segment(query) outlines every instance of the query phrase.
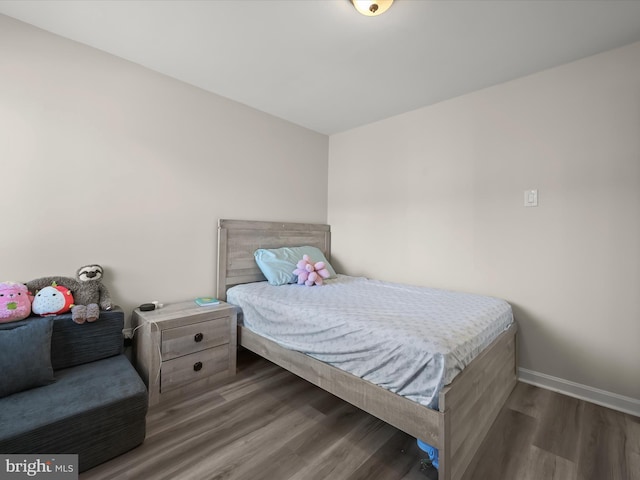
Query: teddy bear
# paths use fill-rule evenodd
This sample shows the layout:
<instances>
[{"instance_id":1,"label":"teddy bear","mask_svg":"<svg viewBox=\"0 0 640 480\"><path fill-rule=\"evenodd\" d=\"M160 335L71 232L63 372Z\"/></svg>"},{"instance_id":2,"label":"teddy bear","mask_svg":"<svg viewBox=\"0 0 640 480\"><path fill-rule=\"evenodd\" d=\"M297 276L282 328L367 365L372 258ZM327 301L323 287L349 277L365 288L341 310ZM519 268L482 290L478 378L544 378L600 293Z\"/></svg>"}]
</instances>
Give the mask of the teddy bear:
<instances>
[{"instance_id":1,"label":"teddy bear","mask_svg":"<svg viewBox=\"0 0 640 480\"><path fill-rule=\"evenodd\" d=\"M33 293L55 282L60 285L64 285L70 289L73 295L76 304L71 308L72 316L72 320L76 323L81 324L85 322L95 322L99 317L100 309L107 310L111 310L113 306L110 294L108 289L101 281L103 277L103 269L100 265L94 264L81 266L76 273L76 278L56 276L39 278L26 283L28 290Z\"/></svg>"},{"instance_id":2,"label":"teddy bear","mask_svg":"<svg viewBox=\"0 0 640 480\"><path fill-rule=\"evenodd\" d=\"M21 320L27 318L31 312L31 298L29 297L27 288L24 284L9 281L0 283L0 323L4 323Z\"/></svg>"},{"instance_id":3,"label":"teddy bear","mask_svg":"<svg viewBox=\"0 0 640 480\"><path fill-rule=\"evenodd\" d=\"M330 274L328 270L325 267L325 263L321 261L313 263L309 256L305 254L302 259L297 264L297 268L292 272L299 277L298 278L297 283L307 285L305 286L322 285L323 283L323 279L329 278Z\"/></svg>"}]
</instances>

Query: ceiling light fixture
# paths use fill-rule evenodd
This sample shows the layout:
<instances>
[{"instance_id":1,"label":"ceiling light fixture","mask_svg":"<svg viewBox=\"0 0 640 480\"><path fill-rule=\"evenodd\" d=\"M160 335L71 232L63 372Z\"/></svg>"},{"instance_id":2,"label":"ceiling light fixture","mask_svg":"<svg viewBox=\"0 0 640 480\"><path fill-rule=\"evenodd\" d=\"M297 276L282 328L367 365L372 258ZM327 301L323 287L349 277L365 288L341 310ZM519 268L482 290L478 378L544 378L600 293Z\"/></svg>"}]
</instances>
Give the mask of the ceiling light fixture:
<instances>
[{"instance_id":1,"label":"ceiling light fixture","mask_svg":"<svg viewBox=\"0 0 640 480\"><path fill-rule=\"evenodd\" d=\"M366 16L376 16L381 14L388 10L392 4L394 0L350 0L358 12Z\"/></svg>"}]
</instances>

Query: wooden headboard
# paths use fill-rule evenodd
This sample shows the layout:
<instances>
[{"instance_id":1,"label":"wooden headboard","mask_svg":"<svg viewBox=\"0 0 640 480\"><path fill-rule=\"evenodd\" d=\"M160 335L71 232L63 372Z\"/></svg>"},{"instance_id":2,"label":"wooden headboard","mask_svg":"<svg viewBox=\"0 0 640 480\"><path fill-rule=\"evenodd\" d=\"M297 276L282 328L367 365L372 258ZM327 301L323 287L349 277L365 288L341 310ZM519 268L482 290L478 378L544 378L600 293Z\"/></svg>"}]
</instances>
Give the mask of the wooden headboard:
<instances>
[{"instance_id":1,"label":"wooden headboard","mask_svg":"<svg viewBox=\"0 0 640 480\"><path fill-rule=\"evenodd\" d=\"M331 234L329 225L301 223L287 223L220 219L218 223L217 297L222 300L226 299L226 290L235 285L266 280L256 263L254 257L255 250L259 248L273 248L311 245L319 248L324 254L328 261L331 261Z\"/></svg>"}]
</instances>

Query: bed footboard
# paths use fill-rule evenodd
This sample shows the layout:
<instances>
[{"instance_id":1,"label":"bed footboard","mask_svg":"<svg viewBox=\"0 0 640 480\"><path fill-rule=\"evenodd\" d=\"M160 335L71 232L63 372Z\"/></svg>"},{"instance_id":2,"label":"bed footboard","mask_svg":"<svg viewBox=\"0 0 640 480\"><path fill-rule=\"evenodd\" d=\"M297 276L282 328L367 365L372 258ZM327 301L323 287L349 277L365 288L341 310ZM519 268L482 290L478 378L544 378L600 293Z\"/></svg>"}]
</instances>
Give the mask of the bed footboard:
<instances>
[{"instance_id":1,"label":"bed footboard","mask_svg":"<svg viewBox=\"0 0 640 480\"><path fill-rule=\"evenodd\" d=\"M443 478L457 480L462 477L475 455L500 411L516 384L516 337L517 327L515 323L468 365L449 386L445 387L440 394L439 401L440 410L444 413L445 433L444 463L448 466L448 473Z\"/></svg>"}]
</instances>

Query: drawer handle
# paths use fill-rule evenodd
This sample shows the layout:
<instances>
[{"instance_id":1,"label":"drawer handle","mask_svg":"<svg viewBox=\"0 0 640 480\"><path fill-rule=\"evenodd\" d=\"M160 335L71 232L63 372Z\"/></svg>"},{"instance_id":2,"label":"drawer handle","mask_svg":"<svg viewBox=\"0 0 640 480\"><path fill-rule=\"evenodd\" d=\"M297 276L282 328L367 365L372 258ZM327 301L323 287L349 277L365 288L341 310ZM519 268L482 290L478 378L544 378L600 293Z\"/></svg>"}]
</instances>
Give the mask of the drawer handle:
<instances>
[{"instance_id":1,"label":"drawer handle","mask_svg":"<svg viewBox=\"0 0 640 480\"><path fill-rule=\"evenodd\" d=\"M194 371L196 371L196 372L201 370L203 366L202 362L196 362L193 367Z\"/></svg>"},{"instance_id":2,"label":"drawer handle","mask_svg":"<svg viewBox=\"0 0 640 480\"><path fill-rule=\"evenodd\" d=\"M203 334L201 333L197 333L196 335L195 333L194 340L196 342L201 342L203 339Z\"/></svg>"}]
</instances>

